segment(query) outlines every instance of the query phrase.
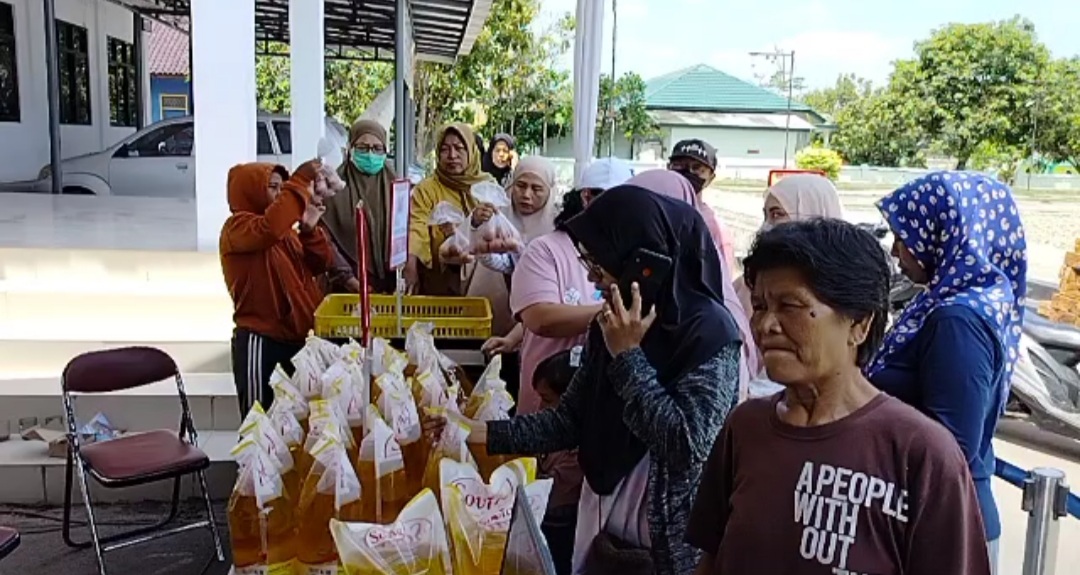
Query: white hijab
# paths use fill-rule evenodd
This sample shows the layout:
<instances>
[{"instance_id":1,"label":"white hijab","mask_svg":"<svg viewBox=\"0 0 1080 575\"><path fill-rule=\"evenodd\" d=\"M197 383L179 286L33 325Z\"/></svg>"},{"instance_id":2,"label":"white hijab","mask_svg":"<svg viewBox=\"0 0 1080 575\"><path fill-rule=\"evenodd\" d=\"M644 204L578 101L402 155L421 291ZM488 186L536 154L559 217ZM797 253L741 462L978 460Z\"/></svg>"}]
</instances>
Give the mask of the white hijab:
<instances>
[{"instance_id":1,"label":"white hijab","mask_svg":"<svg viewBox=\"0 0 1080 575\"><path fill-rule=\"evenodd\" d=\"M539 178L547 187L549 192L545 205L535 213L528 215L520 215L514 210L507 216L522 235L525 244L541 236L551 232L555 229L554 220L558 213L557 204L554 197L557 183L556 170L553 164L546 158L539 156L527 156L519 160L507 185L507 191L512 197L514 184L523 174L530 174Z\"/></svg>"},{"instance_id":2,"label":"white hijab","mask_svg":"<svg viewBox=\"0 0 1080 575\"><path fill-rule=\"evenodd\" d=\"M830 218L843 219L843 213L838 192L832 181L825 177L815 174L794 174L783 178L765 192L765 197L774 196L787 213L792 221L801 221L813 218Z\"/></svg>"}]
</instances>

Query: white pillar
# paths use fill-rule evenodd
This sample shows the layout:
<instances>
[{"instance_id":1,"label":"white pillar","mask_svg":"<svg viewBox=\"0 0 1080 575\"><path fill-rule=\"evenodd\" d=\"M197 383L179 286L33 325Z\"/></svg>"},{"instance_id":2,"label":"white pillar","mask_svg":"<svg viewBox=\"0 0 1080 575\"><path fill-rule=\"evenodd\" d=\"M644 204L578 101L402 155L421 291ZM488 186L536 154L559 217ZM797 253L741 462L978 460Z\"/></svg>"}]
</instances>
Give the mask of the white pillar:
<instances>
[{"instance_id":1,"label":"white pillar","mask_svg":"<svg viewBox=\"0 0 1080 575\"><path fill-rule=\"evenodd\" d=\"M318 142L324 136L325 99L324 76L324 0L289 0L289 25L291 76L290 80L291 102L292 168L317 155ZM349 123L355 119L344 119Z\"/></svg>"},{"instance_id":2,"label":"white pillar","mask_svg":"<svg viewBox=\"0 0 1080 575\"><path fill-rule=\"evenodd\" d=\"M217 251L222 224L230 213L227 201L227 173L235 164L256 161L255 8L255 0L191 0L192 61L195 117L195 168L197 219L197 246L200 251Z\"/></svg>"},{"instance_id":3,"label":"white pillar","mask_svg":"<svg viewBox=\"0 0 1080 575\"><path fill-rule=\"evenodd\" d=\"M574 110L573 127L575 167L575 186L583 168L593 159L595 138L595 127L598 113L599 97L599 82L601 66L601 53L603 38L603 23L605 2L596 0L577 0L574 64Z\"/></svg>"}]
</instances>

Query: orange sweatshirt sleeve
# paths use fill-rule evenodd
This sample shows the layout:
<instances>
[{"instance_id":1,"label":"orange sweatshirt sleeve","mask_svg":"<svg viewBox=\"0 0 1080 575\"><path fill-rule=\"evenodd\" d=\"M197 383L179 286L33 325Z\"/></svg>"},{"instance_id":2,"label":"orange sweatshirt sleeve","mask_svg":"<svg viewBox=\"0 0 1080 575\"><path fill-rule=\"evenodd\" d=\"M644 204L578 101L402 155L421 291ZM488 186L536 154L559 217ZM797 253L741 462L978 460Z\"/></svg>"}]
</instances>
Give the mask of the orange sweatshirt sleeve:
<instances>
[{"instance_id":1,"label":"orange sweatshirt sleeve","mask_svg":"<svg viewBox=\"0 0 1080 575\"><path fill-rule=\"evenodd\" d=\"M275 200L262 215L244 212L233 214L226 222L221 241L221 254L236 253L247 253L261 251L269 248L292 232L293 227L300 219L311 197L306 185L294 178L286 182Z\"/></svg>"},{"instance_id":2,"label":"orange sweatshirt sleeve","mask_svg":"<svg viewBox=\"0 0 1080 575\"><path fill-rule=\"evenodd\" d=\"M320 225L310 232L300 232L299 237L303 246L303 257L305 265L312 274L318 276L331 270L334 263L334 252L325 232Z\"/></svg>"}]
</instances>

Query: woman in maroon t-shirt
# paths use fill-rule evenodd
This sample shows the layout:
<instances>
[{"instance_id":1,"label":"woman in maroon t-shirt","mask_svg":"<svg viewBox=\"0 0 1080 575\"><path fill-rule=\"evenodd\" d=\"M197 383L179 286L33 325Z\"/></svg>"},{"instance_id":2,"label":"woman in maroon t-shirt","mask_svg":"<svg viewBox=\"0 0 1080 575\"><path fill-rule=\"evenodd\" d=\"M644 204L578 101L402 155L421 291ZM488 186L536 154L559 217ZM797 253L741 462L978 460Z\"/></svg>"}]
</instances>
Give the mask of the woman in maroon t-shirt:
<instances>
[{"instance_id":1,"label":"woman in maroon t-shirt","mask_svg":"<svg viewBox=\"0 0 1080 575\"><path fill-rule=\"evenodd\" d=\"M860 370L880 344L885 328L889 272L883 251L872 236L841 220L821 219L784 225L760 234L744 264L753 302L752 328L770 379L785 386L783 393L746 402L730 414L705 468L687 531L687 542L704 552L698 575L847 575L989 575L990 567L976 495L965 460L950 433L914 409L875 389Z\"/></svg>"}]
</instances>

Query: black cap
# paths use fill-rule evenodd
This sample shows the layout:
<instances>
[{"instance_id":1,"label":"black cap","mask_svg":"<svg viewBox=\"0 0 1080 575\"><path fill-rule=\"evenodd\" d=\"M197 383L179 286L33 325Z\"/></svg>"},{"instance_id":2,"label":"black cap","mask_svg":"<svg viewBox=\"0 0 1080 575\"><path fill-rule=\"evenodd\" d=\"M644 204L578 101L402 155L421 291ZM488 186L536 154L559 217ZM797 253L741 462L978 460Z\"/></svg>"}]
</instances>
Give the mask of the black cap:
<instances>
[{"instance_id":1,"label":"black cap","mask_svg":"<svg viewBox=\"0 0 1080 575\"><path fill-rule=\"evenodd\" d=\"M717 165L716 150L709 144L703 140L695 139L689 139L680 141L676 144L671 154L669 159L684 158L688 158L696 160L708 166L715 171Z\"/></svg>"}]
</instances>

